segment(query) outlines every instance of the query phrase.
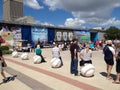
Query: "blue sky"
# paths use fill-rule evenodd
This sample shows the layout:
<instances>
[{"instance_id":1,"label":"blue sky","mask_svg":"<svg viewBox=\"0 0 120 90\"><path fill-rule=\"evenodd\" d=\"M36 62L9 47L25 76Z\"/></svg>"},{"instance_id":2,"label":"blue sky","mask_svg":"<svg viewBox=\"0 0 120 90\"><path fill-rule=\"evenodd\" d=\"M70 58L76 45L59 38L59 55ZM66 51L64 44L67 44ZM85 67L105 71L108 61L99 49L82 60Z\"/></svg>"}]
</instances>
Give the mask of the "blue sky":
<instances>
[{"instance_id":1,"label":"blue sky","mask_svg":"<svg viewBox=\"0 0 120 90\"><path fill-rule=\"evenodd\" d=\"M24 2L24 16L30 16L34 17L34 19L35 23L39 23L41 24L57 26L68 27L72 27L77 28L75 27L84 28L89 28L100 27L107 28L111 26L113 26L120 27L120 0L23 0ZM0 20L2 20L2 0L0 0Z\"/></svg>"}]
</instances>

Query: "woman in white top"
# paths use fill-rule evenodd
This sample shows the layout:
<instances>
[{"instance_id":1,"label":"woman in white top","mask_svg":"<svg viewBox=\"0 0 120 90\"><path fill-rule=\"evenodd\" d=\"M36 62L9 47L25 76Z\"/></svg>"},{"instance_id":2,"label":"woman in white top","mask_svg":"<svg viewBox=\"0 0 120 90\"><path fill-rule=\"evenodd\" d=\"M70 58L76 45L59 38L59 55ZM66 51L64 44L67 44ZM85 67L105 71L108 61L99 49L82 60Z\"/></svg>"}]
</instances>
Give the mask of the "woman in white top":
<instances>
[{"instance_id":1,"label":"woman in white top","mask_svg":"<svg viewBox=\"0 0 120 90\"><path fill-rule=\"evenodd\" d=\"M85 48L81 51L79 56L81 60L80 62L80 66L84 66L84 64L89 63L93 64L92 63L91 59L92 57L92 50L88 48L90 48L90 45L88 43Z\"/></svg>"}]
</instances>

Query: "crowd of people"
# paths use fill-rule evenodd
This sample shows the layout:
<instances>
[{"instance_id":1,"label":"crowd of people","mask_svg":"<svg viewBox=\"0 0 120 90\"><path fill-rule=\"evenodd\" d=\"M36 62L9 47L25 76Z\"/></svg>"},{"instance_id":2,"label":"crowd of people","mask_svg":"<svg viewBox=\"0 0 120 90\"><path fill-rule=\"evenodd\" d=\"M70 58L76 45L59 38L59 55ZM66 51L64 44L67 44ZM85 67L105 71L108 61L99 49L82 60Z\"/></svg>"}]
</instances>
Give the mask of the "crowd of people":
<instances>
[{"instance_id":1,"label":"crowd of people","mask_svg":"<svg viewBox=\"0 0 120 90\"><path fill-rule=\"evenodd\" d=\"M118 40L113 40L115 41L109 40L108 39L103 47L102 45L102 48L104 56L104 60L106 64L106 71L107 75L106 78L107 80L111 80L112 79L113 81L113 77L111 77L111 71L113 67L114 63L114 57L116 61L116 71L117 75L116 73L116 78L113 82L113 83L118 84L120 84L120 41ZM77 39L74 39L73 42L70 47L71 57L71 62L70 73L75 75L76 77L78 74L78 56L77 52L79 48L78 42ZM90 44L86 44L82 50L80 52L79 57L81 61L80 62L80 66L84 66L84 64L88 63L92 64L92 59L91 61L92 55L92 49L90 48ZM98 45L97 47L99 47Z\"/></svg>"},{"instance_id":2,"label":"crowd of people","mask_svg":"<svg viewBox=\"0 0 120 90\"><path fill-rule=\"evenodd\" d=\"M63 51L66 50L70 50L71 57L70 72L70 73L76 75L74 76L78 76L79 75L78 68L78 64L79 66L78 61L80 64L80 68L81 67L85 65L87 63L93 64L92 63L92 54L93 48L97 47L97 51L99 49L103 50L104 58L104 60L106 64L106 72L107 74L106 79L109 80L114 78L112 77L111 76L111 71L113 67L114 63L114 57L116 60L116 78L113 82L113 83L118 84L120 84L120 42L115 40L114 41L110 40L107 40L105 44L102 40L102 42L98 40L97 42L96 40L96 44L92 42L84 43L85 44L81 43L78 43L78 40L74 38L72 42L68 44L63 44L67 46L62 46L61 44L57 43L54 44L54 48L53 46L51 53L52 51L52 58L59 58L61 62L61 66L63 66L62 56L60 55L60 51L63 50ZM42 62L46 62L46 61L42 55L42 51L41 49L40 42L39 40L35 48L35 50L36 55L37 55L41 56L42 60ZM0 53L0 67L1 75L2 75L4 79L2 80L5 82L7 81L6 77L3 71L2 61L3 62L5 62L1 52ZM79 61L80 58L80 62ZM92 44L94 45L91 45Z\"/></svg>"}]
</instances>

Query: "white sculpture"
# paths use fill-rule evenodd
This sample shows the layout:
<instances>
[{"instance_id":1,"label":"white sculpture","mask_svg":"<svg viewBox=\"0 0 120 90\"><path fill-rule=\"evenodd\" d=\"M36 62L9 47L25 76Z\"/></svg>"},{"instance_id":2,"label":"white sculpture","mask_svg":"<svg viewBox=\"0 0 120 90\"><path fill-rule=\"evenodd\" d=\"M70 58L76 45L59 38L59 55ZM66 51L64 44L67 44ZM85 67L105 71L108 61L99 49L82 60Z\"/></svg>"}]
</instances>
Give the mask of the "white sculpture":
<instances>
[{"instance_id":1,"label":"white sculpture","mask_svg":"<svg viewBox=\"0 0 120 90\"><path fill-rule=\"evenodd\" d=\"M12 57L17 58L18 56L18 52L17 51L13 51L12 53Z\"/></svg>"},{"instance_id":2,"label":"white sculpture","mask_svg":"<svg viewBox=\"0 0 120 90\"><path fill-rule=\"evenodd\" d=\"M51 63L51 67L53 68L57 68L61 66L61 60L58 58L53 58L50 63Z\"/></svg>"},{"instance_id":3,"label":"white sculpture","mask_svg":"<svg viewBox=\"0 0 120 90\"><path fill-rule=\"evenodd\" d=\"M81 69L81 74L86 77L88 77L93 76L95 71L95 67L91 64L85 64L85 66L82 66Z\"/></svg>"},{"instance_id":4,"label":"white sculpture","mask_svg":"<svg viewBox=\"0 0 120 90\"><path fill-rule=\"evenodd\" d=\"M34 64L39 64L40 63L42 59L41 60L41 56L35 55L33 58Z\"/></svg>"},{"instance_id":5,"label":"white sculpture","mask_svg":"<svg viewBox=\"0 0 120 90\"><path fill-rule=\"evenodd\" d=\"M29 58L28 53L24 53L21 55L21 59L24 60L28 60Z\"/></svg>"}]
</instances>

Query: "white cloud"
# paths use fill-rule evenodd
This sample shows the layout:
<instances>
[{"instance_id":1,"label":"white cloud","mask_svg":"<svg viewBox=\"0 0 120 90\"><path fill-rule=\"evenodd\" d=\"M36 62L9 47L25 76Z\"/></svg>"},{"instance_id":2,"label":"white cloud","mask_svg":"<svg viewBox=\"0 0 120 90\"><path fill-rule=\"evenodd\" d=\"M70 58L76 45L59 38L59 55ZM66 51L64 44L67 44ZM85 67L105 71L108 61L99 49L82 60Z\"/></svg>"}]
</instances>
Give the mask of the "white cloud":
<instances>
[{"instance_id":1,"label":"white cloud","mask_svg":"<svg viewBox=\"0 0 120 90\"><path fill-rule=\"evenodd\" d=\"M105 21L111 18L110 15L111 17L110 13L111 14L114 8L119 7L120 7L120 0L68 0L70 1L66 0L44 0L44 2L48 7L49 5L49 8L50 10L63 9L68 11L73 14L74 18L77 18L80 20L84 20L86 23L93 24L100 24ZM69 25L72 24L72 22L70 23L69 19L67 19L65 23L65 25ZM74 21L76 19L72 20Z\"/></svg>"},{"instance_id":2,"label":"white cloud","mask_svg":"<svg viewBox=\"0 0 120 90\"><path fill-rule=\"evenodd\" d=\"M65 26L74 27L80 27L82 23L83 24L86 22L83 20L81 20L77 18L73 19L74 18L68 18L67 20L66 18Z\"/></svg>"},{"instance_id":3,"label":"white cloud","mask_svg":"<svg viewBox=\"0 0 120 90\"><path fill-rule=\"evenodd\" d=\"M44 3L49 6L50 11L51 10L54 10L60 8L61 8L61 1L59 0L44 0Z\"/></svg>"},{"instance_id":4,"label":"white cloud","mask_svg":"<svg viewBox=\"0 0 120 90\"><path fill-rule=\"evenodd\" d=\"M48 26L54 26L56 25L46 22L42 22L38 20L37 21L36 19L35 24L38 24Z\"/></svg>"},{"instance_id":5,"label":"white cloud","mask_svg":"<svg viewBox=\"0 0 120 90\"><path fill-rule=\"evenodd\" d=\"M46 22L42 23L40 24L42 25L51 26L55 26L53 24Z\"/></svg>"},{"instance_id":6,"label":"white cloud","mask_svg":"<svg viewBox=\"0 0 120 90\"><path fill-rule=\"evenodd\" d=\"M35 24L40 24L41 22L39 20L35 20Z\"/></svg>"},{"instance_id":7,"label":"white cloud","mask_svg":"<svg viewBox=\"0 0 120 90\"><path fill-rule=\"evenodd\" d=\"M45 7L41 6L40 6L37 0L24 0L24 4L34 9L41 9Z\"/></svg>"},{"instance_id":8,"label":"white cloud","mask_svg":"<svg viewBox=\"0 0 120 90\"><path fill-rule=\"evenodd\" d=\"M120 25L120 20L115 19L117 18L114 18L110 19L104 23L101 23L102 26L111 25L112 26L116 25Z\"/></svg>"}]
</instances>

